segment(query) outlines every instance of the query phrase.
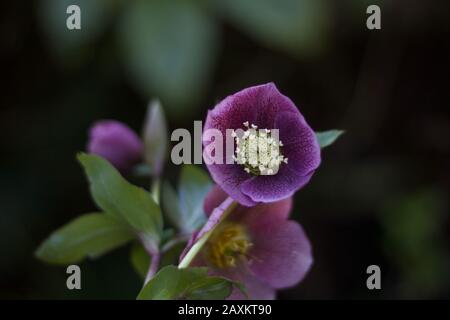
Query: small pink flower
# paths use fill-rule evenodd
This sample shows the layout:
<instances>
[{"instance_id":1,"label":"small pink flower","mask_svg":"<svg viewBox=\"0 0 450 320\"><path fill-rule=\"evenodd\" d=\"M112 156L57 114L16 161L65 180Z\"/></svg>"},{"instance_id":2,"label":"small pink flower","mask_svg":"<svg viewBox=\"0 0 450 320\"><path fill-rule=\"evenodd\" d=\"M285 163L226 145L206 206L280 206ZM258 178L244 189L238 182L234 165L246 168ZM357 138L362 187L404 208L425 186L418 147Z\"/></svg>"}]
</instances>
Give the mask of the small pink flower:
<instances>
[{"instance_id":1,"label":"small pink flower","mask_svg":"<svg viewBox=\"0 0 450 320\"><path fill-rule=\"evenodd\" d=\"M288 198L276 202L258 205L250 208L238 205L226 220L219 224L192 265L210 267L211 274L224 276L228 278L242 282L245 286L251 299L275 299L276 290L294 286L302 280L310 268L313 261L310 243L301 226L296 222L288 219L292 206L292 198ZM208 195L204 204L205 212L209 215L227 198L227 194L217 184ZM235 290L229 299L240 299L245 298L240 291ZM194 236L187 249L195 242L198 235Z\"/></svg>"}]
</instances>

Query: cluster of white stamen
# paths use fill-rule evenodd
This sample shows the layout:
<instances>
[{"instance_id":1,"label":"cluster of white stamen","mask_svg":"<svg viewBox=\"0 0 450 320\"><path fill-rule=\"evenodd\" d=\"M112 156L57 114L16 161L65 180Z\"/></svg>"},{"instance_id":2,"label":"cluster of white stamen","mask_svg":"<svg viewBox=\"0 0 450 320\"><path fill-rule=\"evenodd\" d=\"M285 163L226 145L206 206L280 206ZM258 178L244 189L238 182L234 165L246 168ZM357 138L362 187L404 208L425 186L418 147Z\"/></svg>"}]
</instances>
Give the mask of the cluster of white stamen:
<instances>
[{"instance_id":1,"label":"cluster of white stamen","mask_svg":"<svg viewBox=\"0 0 450 320\"><path fill-rule=\"evenodd\" d=\"M234 131L232 133L236 143L235 156L232 157L237 163L243 165L246 172L255 175L273 175L277 173L281 163L288 163L288 159L281 154L280 149L283 145L281 141L272 137L272 133L270 129L258 129L257 126L246 121L243 124L246 128L240 136Z\"/></svg>"}]
</instances>

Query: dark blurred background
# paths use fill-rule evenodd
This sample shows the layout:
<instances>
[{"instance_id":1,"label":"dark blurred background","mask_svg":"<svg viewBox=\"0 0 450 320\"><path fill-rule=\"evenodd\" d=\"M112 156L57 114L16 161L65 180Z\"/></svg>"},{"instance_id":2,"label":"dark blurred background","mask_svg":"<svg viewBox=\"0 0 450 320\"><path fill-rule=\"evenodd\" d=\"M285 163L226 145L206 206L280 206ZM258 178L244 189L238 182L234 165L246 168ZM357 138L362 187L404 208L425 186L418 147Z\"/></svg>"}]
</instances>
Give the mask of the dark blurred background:
<instances>
[{"instance_id":1,"label":"dark blurred background","mask_svg":"<svg viewBox=\"0 0 450 320\"><path fill-rule=\"evenodd\" d=\"M44 0L40 1L2 1L0 29L2 89L0 97L0 298L135 298L142 282L129 264L129 248L123 248L97 260L82 262L82 291L67 291L65 268L46 265L34 258L33 251L50 232L80 214L94 210L83 172L75 159L76 152L85 149L88 127L97 119L108 118L119 119L140 132L148 100L159 97L165 107L171 129L183 127L193 130L193 120L204 120L207 109L227 95L249 86L272 81L297 104L312 127L318 131L336 128L347 131L336 144L324 150L322 165L308 186L296 195L293 217L302 223L313 244L315 264L304 282L295 288L280 292L281 299L328 298L450 298L449 152L450 148L449 77L449 11L445 1L400 0L390 1L341 0L227 0L207 1ZM372 264L380 265L382 275L382 289L369 291L366 287L366 267ZM81 9L81 31L69 31L66 27L66 7L77 3ZM381 7L382 30L368 30L366 8L371 3ZM167 167L168 175L176 175L177 167Z\"/></svg>"}]
</instances>

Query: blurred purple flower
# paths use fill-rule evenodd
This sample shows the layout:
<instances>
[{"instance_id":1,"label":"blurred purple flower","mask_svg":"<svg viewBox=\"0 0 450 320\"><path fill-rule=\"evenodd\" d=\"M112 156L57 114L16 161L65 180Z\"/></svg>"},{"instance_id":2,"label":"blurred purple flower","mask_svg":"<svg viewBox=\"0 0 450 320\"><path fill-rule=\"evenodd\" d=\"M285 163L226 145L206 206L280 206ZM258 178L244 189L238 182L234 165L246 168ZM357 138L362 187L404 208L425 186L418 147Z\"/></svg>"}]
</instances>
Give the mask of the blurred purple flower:
<instances>
[{"instance_id":1,"label":"blurred purple flower","mask_svg":"<svg viewBox=\"0 0 450 320\"><path fill-rule=\"evenodd\" d=\"M120 171L120 172L125 173L129 172L135 164L139 163L142 159L143 153L143 144L138 136L134 131L124 124L118 121L112 120L100 120L102 121L95 122L89 131L89 140L87 146L87 151L90 153L99 155L106 159Z\"/></svg>"},{"instance_id":2,"label":"blurred purple flower","mask_svg":"<svg viewBox=\"0 0 450 320\"><path fill-rule=\"evenodd\" d=\"M314 172L320 164L320 148L314 132L309 126L300 112L290 99L279 92L273 83L247 88L226 98L209 111L206 120L204 130L217 129L221 131L222 135L226 137L226 129L245 129L252 125L260 129L279 129L280 153L282 157L289 159L280 164L278 172L274 175L259 175L258 171L249 166L245 166L241 164L226 164L225 156L222 164L206 164L213 179L229 196L243 205L248 206L281 200L291 196L300 188L307 184ZM204 139L203 143L206 148L212 141Z\"/></svg>"},{"instance_id":3,"label":"blurred purple flower","mask_svg":"<svg viewBox=\"0 0 450 320\"><path fill-rule=\"evenodd\" d=\"M201 253L195 259L192 264L196 266L209 266L211 275L219 275L242 282L245 286L251 299L275 299L276 289L291 287L299 283L310 269L313 261L310 243L301 226L296 222L288 219L292 206L292 198L287 198L276 202L251 207L237 206L227 219L218 225L216 229L206 243ZM207 196L204 203L205 212L209 215L212 213L209 220L213 220L214 212L221 208L220 204L227 198L227 194L217 184ZM234 290L229 299L240 299L245 298L239 290ZM199 237L195 234L187 247L188 250Z\"/></svg>"}]
</instances>

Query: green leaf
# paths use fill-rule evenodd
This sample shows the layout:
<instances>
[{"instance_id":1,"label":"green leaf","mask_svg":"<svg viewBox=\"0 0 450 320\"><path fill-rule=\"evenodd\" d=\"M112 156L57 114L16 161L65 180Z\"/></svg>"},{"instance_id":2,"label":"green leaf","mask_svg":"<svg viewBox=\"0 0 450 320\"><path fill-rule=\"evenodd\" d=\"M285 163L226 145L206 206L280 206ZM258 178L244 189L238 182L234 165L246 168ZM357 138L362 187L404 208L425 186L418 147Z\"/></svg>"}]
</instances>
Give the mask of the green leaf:
<instances>
[{"instance_id":1,"label":"green leaf","mask_svg":"<svg viewBox=\"0 0 450 320\"><path fill-rule=\"evenodd\" d=\"M145 149L144 155L146 162L152 167L152 175L158 177L162 171L167 152L168 141L167 124L162 107L159 101L155 100L149 104L146 118L143 130L143 137Z\"/></svg>"},{"instance_id":2,"label":"green leaf","mask_svg":"<svg viewBox=\"0 0 450 320\"><path fill-rule=\"evenodd\" d=\"M174 227L175 225L179 230L183 224L179 221L179 217L181 217L181 210L178 195L174 189L169 182L165 181L164 180L162 188L162 195L161 193L163 211L166 217L171 223Z\"/></svg>"},{"instance_id":3,"label":"green leaf","mask_svg":"<svg viewBox=\"0 0 450 320\"><path fill-rule=\"evenodd\" d=\"M193 283L189 289L188 297L192 300L221 300L226 298L232 293L233 283L224 278L220 277L206 277Z\"/></svg>"},{"instance_id":4,"label":"green leaf","mask_svg":"<svg viewBox=\"0 0 450 320\"><path fill-rule=\"evenodd\" d=\"M316 136L318 140L319 144L322 149L328 146L329 146L335 142L339 136L340 136L345 132L342 130L331 130L327 131L321 132L316 132Z\"/></svg>"},{"instance_id":5,"label":"green leaf","mask_svg":"<svg viewBox=\"0 0 450 320\"><path fill-rule=\"evenodd\" d=\"M222 14L239 28L257 40L270 47L275 47L285 51L295 56L312 56L319 52L323 49L327 42L327 36L330 28L330 12L328 2L321 0L215 0L214 3Z\"/></svg>"},{"instance_id":6,"label":"green leaf","mask_svg":"<svg viewBox=\"0 0 450 320\"><path fill-rule=\"evenodd\" d=\"M166 266L157 273L153 279L148 282L138 295L137 299L142 300L157 300L180 299L194 299L198 300L217 299L226 299L231 293L235 282L222 277L210 276L207 275L207 268L191 268L179 269L174 266Z\"/></svg>"},{"instance_id":7,"label":"green leaf","mask_svg":"<svg viewBox=\"0 0 450 320\"><path fill-rule=\"evenodd\" d=\"M149 255L145 250L144 247L140 244L141 243L135 242L131 248L130 253L130 260L132 265L141 278L144 279L148 271L150 264L151 259Z\"/></svg>"},{"instance_id":8,"label":"green leaf","mask_svg":"<svg viewBox=\"0 0 450 320\"><path fill-rule=\"evenodd\" d=\"M67 264L79 262L86 257L95 258L102 255L107 252L124 244L134 237L133 233L127 225L113 216L100 213L89 213L81 216L51 234L40 246L36 252L36 256L40 259L47 262L57 264Z\"/></svg>"},{"instance_id":9,"label":"green leaf","mask_svg":"<svg viewBox=\"0 0 450 320\"><path fill-rule=\"evenodd\" d=\"M213 185L211 180L206 172L194 165L183 165L181 172L179 184L179 196L182 216L181 217L182 222L185 227L184 231L194 231L204 223L206 216L203 207L204 200Z\"/></svg>"},{"instance_id":10,"label":"green leaf","mask_svg":"<svg viewBox=\"0 0 450 320\"><path fill-rule=\"evenodd\" d=\"M212 183L208 175L201 169L193 165L183 165L180 176L178 191L178 196L168 183L163 184L163 204L165 212L172 223L183 232L189 233L196 230L204 224L206 217L203 207L203 203L206 196L212 187Z\"/></svg>"},{"instance_id":11,"label":"green leaf","mask_svg":"<svg viewBox=\"0 0 450 320\"><path fill-rule=\"evenodd\" d=\"M404 284L402 289L399 293L402 297L407 298L418 296L436 296L445 286L440 275L447 273L448 267L449 255L445 239L447 215L446 206L448 195L439 188L431 187L404 194L393 194L390 200L386 202L380 210L381 236L384 251L392 265L396 267L401 277L399 281Z\"/></svg>"},{"instance_id":12,"label":"green leaf","mask_svg":"<svg viewBox=\"0 0 450 320\"><path fill-rule=\"evenodd\" d=\"M195 106L198 99L203 94L205 87L209 82L216 54L216 43L219 36L217 26L213 19L206 14L199 5L193 2L181 0L161 1L152 1L138 0L130 3L129 10L124 13L121 23L120 38L130 75L140 90L146 95L156 95L161 99L165 106L171 108L175 107L183 108L183 112L175 109L166 109L174 115L185 115L189 110L185 106Z\"/></svg>"},{"instance_id":13,"label":"green leaf","mask_svg":"<svg viewBox=\"0 0 450 320\"><path fill-rule=\"evenodd\" d=\"M159 244L162 231L162 220L160 208L155 202L150 194L143 189L133 185L126 181L110 163L101 157L82 153L78 155L78 159L83 166L90 183L90 188L92 196L99 207L108 213L125 220L132 228L141 233L148 242L156 249Z\"/></svg>"}]
</instances>

